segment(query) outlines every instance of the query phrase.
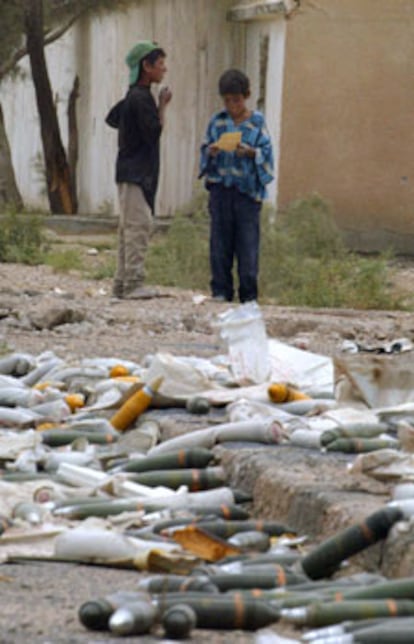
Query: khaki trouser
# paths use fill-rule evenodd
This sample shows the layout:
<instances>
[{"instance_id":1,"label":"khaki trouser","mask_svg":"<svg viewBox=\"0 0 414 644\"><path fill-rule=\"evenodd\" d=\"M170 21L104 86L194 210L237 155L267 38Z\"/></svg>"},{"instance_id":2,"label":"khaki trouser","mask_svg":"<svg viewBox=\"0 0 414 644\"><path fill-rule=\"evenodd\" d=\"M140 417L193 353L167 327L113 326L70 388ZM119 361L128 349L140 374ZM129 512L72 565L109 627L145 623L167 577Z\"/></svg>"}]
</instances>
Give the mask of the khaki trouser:
<instances>
[{"instance_id":1,"label":"khaki trouser","mask_svg":"<svg viewBox=\"0 0 414 644\"><path fill-rule=\"evenodd\" d=\"M153 224L151 210L145 198L142 190L138 185L127 183L119 183L118 188L120 207L120 212L118 232L118 246L117 265L114 284L123 289L124 293L142 285L145 277L144 260Z\"/></svg>"}]
</instances>

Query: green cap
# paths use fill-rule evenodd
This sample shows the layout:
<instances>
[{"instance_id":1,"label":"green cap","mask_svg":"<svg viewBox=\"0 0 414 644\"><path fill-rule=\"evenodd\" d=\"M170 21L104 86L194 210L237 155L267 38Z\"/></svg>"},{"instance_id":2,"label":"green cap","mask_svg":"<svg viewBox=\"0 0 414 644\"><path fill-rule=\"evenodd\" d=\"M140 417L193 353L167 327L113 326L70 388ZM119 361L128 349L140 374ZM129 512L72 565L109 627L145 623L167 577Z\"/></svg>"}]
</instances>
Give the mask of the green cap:
<instances>
[{"instance_id":1,"label":"green cap","mask_svg":"<svg viewBox=\"0 0 414 644\"><path fill-rule=\"evenodd\" d=\"M125 61L129 68L129 85L135 84L139 76L140 64L143 58L144 58L150 53L159 47L157 44L151 41L141 41L134 46L129 52L126 57Z\"/></svg>"}]
</instances>

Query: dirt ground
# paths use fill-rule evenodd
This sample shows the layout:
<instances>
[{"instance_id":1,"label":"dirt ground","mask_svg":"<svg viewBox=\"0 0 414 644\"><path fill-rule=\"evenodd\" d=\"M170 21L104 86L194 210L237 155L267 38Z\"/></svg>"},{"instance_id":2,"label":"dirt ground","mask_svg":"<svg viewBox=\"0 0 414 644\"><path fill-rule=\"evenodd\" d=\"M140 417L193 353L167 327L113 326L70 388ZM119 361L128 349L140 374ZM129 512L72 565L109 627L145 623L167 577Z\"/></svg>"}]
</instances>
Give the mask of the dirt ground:
<instances>
[{"instance_id":1,"label":"dirt ground","mask_svg":"<svg viewBox=\"0 0 414 644\"><path fill-rule=\"evenodd\" d=\"M84 280L75 270L69 274L56 273L46 266L31 267L0 263L0 350L39 353L50 349L60 357L115 357L141 362L147 354L158 352L208 357L223 351L223 346L214 324L219 313L227 309L229 305L212 302L208 294L160 288L161 298L139 302L125 301L111 302L111 281ZM0 640L2 644L114 642L120 640L103 633L86 632L77 619L77 609L82 602L96 595L103 595L118 588L134 589L138 576L137 572L56 563L41 564L9 565L0 566ZM414 339L414 322L411 313L379 311L321 310L280 307L275 304L267 304L261 307L268 336L321 354L334 355L344 341L353 340L371 345L404 337ZM255 642L255 635L238 632L225 634L196 631L192 641L229 642ZM414 270L410 264L403 264L398 276L405 288L414 285ZM275 626L274 631L295 637L294 631ZM156 637L140 637L139 641L161 641L161 634ZM99 261L99 257L87 254L87 248L82 246L89 262ZM124 642L138 641L138 638L122 638Z\"/></svg>"},{"instance_id":2,"label":"dirt ground","mask_svg":"<svg viewBox=\"0 0 414 644\"><path fill-rule=\"evenodd\" d=\"M0 350L10 349L37 354L46 350L52 350L61 357L96 356L126 358L140 362L146 354L157 352L170 352L176 355L198 355L206 357L222 351L224 346L214 325L218 314L237 304L212 302L209 294L173 288L159 288L160 298L144 301L114 301L110 298L112 282L108 279L100 280L84 279L79 271L73 270L68 273L56 272L48 266L28 266L12 264L0 264ZM274 303L261 306L268 336L322 354L331 355L340 350L344 341L353 340L365 344L374 345L402 337L414 338L414 323L411 313L399 311L361 311L342 309L315 309L292 307L281 307ZM414 293L414 261L398 263L394 279L395 289ZM82 245L67 244L81 253L82 264L92 270L102 264L102 254L113 252L106 250L93 255L83 239Z\"/></svg>"}]
</instances>

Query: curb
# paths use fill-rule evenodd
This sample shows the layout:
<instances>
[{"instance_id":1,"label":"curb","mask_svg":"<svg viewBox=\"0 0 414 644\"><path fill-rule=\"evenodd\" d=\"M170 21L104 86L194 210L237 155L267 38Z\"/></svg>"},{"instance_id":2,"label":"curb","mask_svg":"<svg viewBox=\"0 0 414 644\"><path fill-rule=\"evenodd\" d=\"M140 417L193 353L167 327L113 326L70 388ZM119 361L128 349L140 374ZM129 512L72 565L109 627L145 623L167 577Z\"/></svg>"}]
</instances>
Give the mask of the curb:
<instances>
[{"instance_id":1,"label":"curb","mask_svg":"<svg viewBox=\"0 0 414 644\"><path fill-rule=\"evenodd\" d=\"M116 234L118 226L118 216L104 217L83 216L73 215L38 215L45 227L53 231L58 234L77 235L95 235ZM164 230L168 228L172 219L169 217L154 217L154 231ZM32 215L19 214L15 216L22 221ZM7 215L0 214L0 225L2 220L6 219Z\"/></svg>"},{"instance_id":2,"label":"curb","mask_svg":"<svg viewBox=\"0 0 414 644\"><path fill-rule=\"evenodd\" d=\"M353 457L337 453L335 455L284 445L254 449L237 446L237 450L221 446L216 448L232 487L252 492L253 499L251 510L254 515L263 519L281 521L301 535L306 535L310 541L317 543L333 536L340 531L362 521L369 515L382 508L390 499L389 486L364 475L347 475L347 465L353 461ZM364 570L387 573L382 570L386 540L369 547L352 557L352 564Z\"/></svg>"}]
</instances>

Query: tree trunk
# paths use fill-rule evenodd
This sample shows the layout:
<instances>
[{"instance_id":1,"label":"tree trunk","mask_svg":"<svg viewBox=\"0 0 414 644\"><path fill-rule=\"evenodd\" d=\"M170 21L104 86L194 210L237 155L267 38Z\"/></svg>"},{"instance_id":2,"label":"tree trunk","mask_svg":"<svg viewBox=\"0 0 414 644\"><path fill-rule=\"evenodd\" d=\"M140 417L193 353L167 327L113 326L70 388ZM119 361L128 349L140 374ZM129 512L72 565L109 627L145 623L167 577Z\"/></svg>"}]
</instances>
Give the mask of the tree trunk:
<instances>
[{"instance_id":1,"label":"tree trunk","mask_svg":"<svg viewBox=\"0 0 414 644\"><path fill-rule=\"evenodd\" d=\"M46 170L47 189L51 212L55 214L71 214L75 212L72 196L71 178L67 158L61 139L59 125L47 68L44 50L43 21L43 0L25 0L24 4L25 14L25 30L32 74L40 123L41 134Z\"/></svg>"},{"instance_id":2,"label":"tree trunk","mask_svg":"<svg viewBox=\"0 0 414 644\"><path fill-rule=\"evenodd\" d=\"M1 103L0 105L0 208L2 208L8 204L12 205L19 209L24 205L16 183L9 145L4 124L3 113Z\"/></svg>"},{"instance_id":3,"label":"tree trunk","mask_svg":"<svg viewBox=\"0 0 414 644\"><path fill-rule=\"evenodd\" d=\"M76 102L79 96L79 77L76 75L69 97L67 115L68 113L68 158L70 173L72 181L71 190L72 188L72 199L75 213L78 211L77 190L76 176L78 157L78 132L76 108Z\"/></svg>"}]
</instances>

